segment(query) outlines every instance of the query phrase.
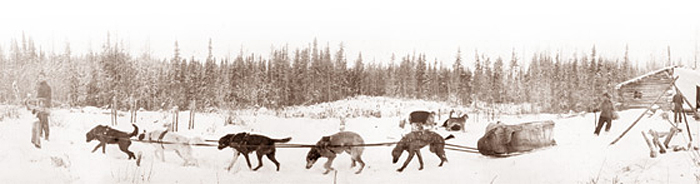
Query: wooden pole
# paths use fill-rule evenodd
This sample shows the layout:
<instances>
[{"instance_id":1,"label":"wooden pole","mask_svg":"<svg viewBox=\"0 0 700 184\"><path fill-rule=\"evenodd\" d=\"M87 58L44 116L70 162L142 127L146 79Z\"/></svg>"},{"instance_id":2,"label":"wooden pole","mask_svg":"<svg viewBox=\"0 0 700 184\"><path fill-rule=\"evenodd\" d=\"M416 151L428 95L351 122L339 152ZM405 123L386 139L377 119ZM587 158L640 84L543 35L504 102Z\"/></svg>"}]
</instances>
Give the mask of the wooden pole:
<instances>
[{"instance_id":1,"label":"wooden pole","mask_svg":"<svg viewBox=\"0 0 700 184\"><path fill-rule=\"evenodd\" d=\"M129 100L129 109L130 119L130 123L132 123L132 125L135 121L134 112L134 102L133 95L130 95Z\"/></svg>"},{"instance_id":2,"label":"wooden pole","mask_svg":"<svg viewBox=\"0 0 700 184\"><path fill-rule=\"evenodd\" d=\"M175 106L174 111L173 109L174 115L174 128L173 128L176 133L178 131L179 123L179 110L178 106Z\"/></svg>"},{"instance_id":3,"label":"wooden pole","mask_svg":"<svg viewBox=\"0 0 700 184\"><path fill-rule=\"evenodd\" d=\"M116 96L113 96L112 101L112 108L111 113L112 111L111 115L112 125L115 126L117 125L117 109L116 109L117 107Z\"/></svg>"},{"instance_id":4,"label":"wooden pole","mask_svg":"<svg viewBox=\"0 0 700 184\"><path fill-rule=\"evenodd\" d=\"M667 88L664 88L663 92L657 97L655 101L650 104L646 109L622 134L612 142L609 144L611 145L615 144L617 142L629 131L636 125L639 121L649 110L653 105L665 95L665 91L673 86L678 77L676 77Z\"/></svg>"},{"instance_id":5,"label":"wooden pole","mask_svg":"<svg viewBox=\"0 0 700 184\"><path fill-rule=\"evenodd\" d=\"M594 132L596 128L597 129L598 124L597 119L597 114L594 110Z\"/></svg>"},{"instance_id":6,"label":"wooden pole","mask_svg":"<svg viewBox=\"0 0 700 184\"><path fill-rule=\"evenodd\" d=\"M685 113L683 112L681 112L682 115L684 119L686 125L687 133L689 137L689 141L690 143L688 144L692 143L693 139L691 135L691 134L688 121L687 122L687 117ZM690 144L689 147L690 149Z\"/></svg>"},{"instance_id":7,"label":"wooden pole","mask_svg":"<svg viewBox=\"0 0 700 184\"><path fill-rule=\"evenodd\" d=\"M670 146L668 146L670 142L675 135L679 130L679 129L672 127L669 131L669 133L666 138L664 142L664 146L668 148Z\"/></svg>"},{"instance_id":8,"label":"wooden pole","mask_svg":"<svg viewBox=\"0 0 700 184\"><path fill-rule=\"evenodd\" d=\"M659 137L660 137L658 133L659 132L657 132L653 130L649 130L649 134L652 135L653 139L652 140L655 146L656 145L659 149L659 151L661 154L665 154L667 152L666 149L662 143L660 142Z\"/></svg>"},{"instance_id":9,"label":"wooden pole","mask_svg":"<svg viewBox=\"0 0 700 184\"><path fill-rule=\"evenodd\" d=\"M651 158L655 158L657 155L657 154L652 143L651 142L644 132L645 131L641 131L641 133L646 142L648 147L649 147L650 151L650 156Z\"/></svg>"},{"instance_id":10,"label":"wooden pole","mask_svg":"<svg viewBox=\"0 0 700 184\"><path fill-rule=\"evenodd\" d=\"M670 125L674 128L679 129L676 124L673 123L669 120L671 119L666 119L666 122L670 124L668 125Z\"/></svg>"},{"instance_id":11,"label":"wooden pole","mask_svg":"<svg viewBox=\"0 0 700 184\"><path fill-rule=\"evenodd\" d=\"M134 118L134 122L132 123L136 123L138 108L139 110L139 101L137 98L135 101L135 105L133 114Z\"/></svg>"},{"instance_id":12,"label":"wooden pole","mask_svg":"<svg viewBox=\"0 0 700 184\"><path fill-rule=\"evenodd\" d=\"M687 100L687 99L680 90L675 84L674 82L674 86L676 90L680 95L681 93L681 95L683 99L690 108L693 109L692 107L694 106Z\"/></svg>"},{"instance_id":13,"label":"wooden pole","mask_svg":"<svg viewBox=\"0 0 700 184\"><path fill-rule=\"evenodd\" d=\"M188 129L194 129L194 122L196 107L196 100L192 100L192 102L190 106L190 116L188 125Z\"/></svg>"}]
</instances>

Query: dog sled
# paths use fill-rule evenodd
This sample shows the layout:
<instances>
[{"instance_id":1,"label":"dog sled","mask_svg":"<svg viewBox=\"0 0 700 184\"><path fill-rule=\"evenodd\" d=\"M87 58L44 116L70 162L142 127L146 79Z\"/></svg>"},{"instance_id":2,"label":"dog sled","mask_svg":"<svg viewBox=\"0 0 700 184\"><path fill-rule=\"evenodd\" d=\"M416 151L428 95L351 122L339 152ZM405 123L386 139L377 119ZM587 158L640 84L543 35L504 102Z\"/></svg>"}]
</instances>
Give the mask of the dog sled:
<instances>
[{"instance_id":1,"label":"dog sled","mask_svg":"<svg viewBox=\"0 0 700 184\"><path fill-rule=\"evenodd\" d=\"M478 150L481 154L489 156L508 156L530 151L537 149L556 145L556 142L553 138L553 134L554 122L550 120L545 120L512 125L506 125L501 123L489 124L486 129L484 136L479 139L477 145Z\"/></svg>"}]
</instances>

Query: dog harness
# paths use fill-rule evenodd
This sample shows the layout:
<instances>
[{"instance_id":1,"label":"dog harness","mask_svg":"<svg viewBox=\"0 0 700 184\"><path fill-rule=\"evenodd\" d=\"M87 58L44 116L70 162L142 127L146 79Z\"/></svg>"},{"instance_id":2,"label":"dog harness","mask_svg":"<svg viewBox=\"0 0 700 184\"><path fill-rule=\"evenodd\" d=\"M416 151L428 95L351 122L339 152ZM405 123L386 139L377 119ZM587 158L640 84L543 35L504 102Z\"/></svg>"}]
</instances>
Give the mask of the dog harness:
<instances>
[{"instance_id":1,"label":"dog harness","mask_svg":"<svg viewBox=\"0 0 700 184\"><path fill-rule=\"evenodd\" d=\"M332 147L331 143L330 136L326 136L322 137L322 143L318 144L317 147L321 150L327 150L332 153L335 154L337 154L334 150L329 148L330 147Z\"/></svg>"},{"instance_id":2,"label":"dog harness","mask_svg":"<svg viewBox=\"0 0 700 184\"><path fill-rule=\"evenodd\" d=\"M166 130L162 132L159 136L157 140L155 140L156 143L160 143L162 148L165 149L163 143L162 139L163 139L165 135L168 131L169 130ZM149 136L149 141L155 141L152 138L152 137Z\"/></svg>"},{"instance_id":3,"label":"dog harness","mask_svg":"<svg viewBox=\"0 0 700 184\"><path fill-rule=\"evenodd\" d=\"M243 145L247 145L247 143L248 139L247 139L250 134L250 133L245 132L244 137L243 136L241 144Z\"/></svg>"}]
</instances>

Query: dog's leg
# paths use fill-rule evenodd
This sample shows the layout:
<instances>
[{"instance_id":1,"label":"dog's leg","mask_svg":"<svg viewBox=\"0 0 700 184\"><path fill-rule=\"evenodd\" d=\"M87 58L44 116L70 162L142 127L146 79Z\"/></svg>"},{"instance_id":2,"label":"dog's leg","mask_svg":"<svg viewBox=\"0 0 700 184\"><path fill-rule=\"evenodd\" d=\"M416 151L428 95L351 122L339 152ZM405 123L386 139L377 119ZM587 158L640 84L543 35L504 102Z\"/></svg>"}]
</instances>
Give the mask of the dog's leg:
<instances>
[{"instance_id":1,"label":"dog's leg","mask_svg":"<svg viewBox=\"0 0 700 184\"><path fill-rule=\"evenodd\" d=\"M176 149L176 152L180 158L182 158L184 162L183 165L187 166L188 165L195 165L194 160L191 155L191 151L189 151L188 147L179 147L179 149Z\"/></svg>"},{"instance_id":2,"label":"dog's leg","mask_svg":"<svg viewBox=\"0 0 700 184\"><path fill-rule=\"evenodd\" d=\"M133 159L137 159L136 158L133 152L129 151L128 148L129 147L131 143L129 142L120 142L119 144L118 142L120 150L128 155L128 158L129 160L133 158Z\"/></svg>"},{"instance_id":3,"label":"dog's leg","mask_svg":"<svg viewBox=\"0 0 700 184\"><path fill-rule=\"evenodd\" d=\"M443 147L442 149L438 148L435 152L435 154L439 157L441 161L439 165L437 166L442 167L443 165L443 163L448 161L445 154L444 149Z\"/></svg>"},{"instance_id":4,"label":"dog's leg","mask_svg":"<svg viewBox=\"0 0 700 184\"><path fill-rule=\"evenodd\" d=\"M96 148L95 146L91 153L94 153L98 148L99 150L99 148L102 144L103 143L98 143L100 144L96 145Z\"/></svg>"},{"instance_id":5,"label":"dog's leg","mask_svg":"<svg viewBox=\"0 0 700 184\"><path fill-rule=\"evenodd\" d=\"M261 152L257 151L256 150L256 154L258 162L259 163L257 167L253 169L253 171L257 171L258 169L262 167L263 163L262 162L262 158L263 154Z\"/></svg>"},{"instance_id":6,"label":"dog's leg","mask_svg":"<svg viewBox=\"0 0 700 184\"><path fill-rule=\"evenodd\" d=\"M154 154L156 159L161 159L162 162L164 162L164 161L161 156L160 154L161 154L160 150L158 148L154 148Z\"/></svg>"},{"instance_id":7,"label":"dog's leg","mask_svg":"<svg viewBox=\"0 0 700 184\"><path fill-rule=\"evenodd\" d=\"M243 153L244 156L248 166L249 166L249 169L252 169L251 163L250 163L248 154L247 153Z\"/></svg>"},{"instance_id":8,"label":"dog's leg","mask_svg":"<svg viewBox=\"0 0 700 184\"><path fill-rule=\"evenodd\" d=\"M410 162L413 157L414 157L415 153L414 151L409 149L409 151L408 149L409 154L407 158L402 167L397 170L398 172L402 172Z\"/></svg>"},{"instance_id":9,"label":"dog's leg","mask_svg":"<svg viewBox=\"0 0 700 184\"><path fill-rule=\"evenodd\" d=\"M279 171L280 165L280 163L276 160L275 156L275 152L271 152L273 153L270 153L266 155L268 159L272 161L276 166L276 171Z\"/></svg>"},{"instance_id":10,"label":"dog's leg","mask_svg":"<svg viewBox=\"0 0 700 184\"><path fill-rule=\"evenodd\" d=\"M361 173L364 167L365 167L365 163L364 162L361 158L359 154L355 155L357 156L353 156L353 163L355 163L355 161L359 162L360 164L360 168L359 170L354 173L357 174Z\"/></svg>"},{"instance_id":11,"label":"dog's leg","mask_svg":"<svg viewBox=\"0 0 700 184\"><path fill-rule=\"evenodd\" d=\"M188 146L188 147L185 148L184 153L185 153L184 155L187 159L190 164L191 165L195 166L199 166L199 162L198 162L197 158L194 157L192 150L192 148Z\"/></svg>"},{"instance_id":12,"label":"dog's leg","mask_svg":"<svg viewBox=\"0 0 700 184\"><path fill-rule=\"evenodd\" d=\"M188 162L187 161L180 152L179 149L176 149L174 150L177 155L186 162L184 163Z\"/></svg>"},{"instance_id":13,"label":"dog's leg","mask_svg":"<svg viewBox=\"0 0 700 184\"><path fill-rule=\"evenodd\" d=\"M332 169L332 164L336 156L335 154L331 154L333 155L329 156L327 161L324 165L324 168L327 170L322 174L327 174L331 171L335 169L333 167Z\"/></svg>"},{"instance_id":14,"label":"dog's leg","mask_svg":"<svg viewBox=\"0 0 700 184\"><path fill-rule=\"evenodd\" d=\"M227 168L228 171L230 171L230 170L236 161L240 154L240 152L239 152L234 149L234 152L236 152L234 155L234 156L230 164Z\"/></svg>"},{"instance_id":15,"label":"dog's leg","mask_svg":"<svg viewBox=\"0 0 700 184\"><path fill-rule=\"evenodd\" d=\"M165 163L165 158L164 149L162 148L157 148L158 152L159 152L161 157L160 157L163 163L164 161Z\"/></svg>"},{"instance_id":16,"label":"dog's leg","mask_svg":"<svg viewBox=\"0 0 700 184\"><path fill-rule=\"evenodd\" d=\"M106 145L107 144L103 142L101 143L102 145L102 151L104 155L105 153Z\"/></svg>"},{"instance_id":17,"label":"dog's leg","mask_svg":"<svg viewBox=\"0 0 700 184\"><path fill-rule=\"evenodd\" d=\"M136 157L134 153L128 150L127 149L127 153L129 156L129 160L133 158L134 159L136 159Z\"/></svg>"},{"instance_id":18,"label":"dog's leg","mask_svg":"<svg viewBox=\"0 0 700 184\"><path fill-rule=\"evenodd\" d=\"M416 150L416 154L420 165L419 170L421 170L425 167L423 167L424 165L422 157L420 150Z\"/></svg>"}]
</instances>

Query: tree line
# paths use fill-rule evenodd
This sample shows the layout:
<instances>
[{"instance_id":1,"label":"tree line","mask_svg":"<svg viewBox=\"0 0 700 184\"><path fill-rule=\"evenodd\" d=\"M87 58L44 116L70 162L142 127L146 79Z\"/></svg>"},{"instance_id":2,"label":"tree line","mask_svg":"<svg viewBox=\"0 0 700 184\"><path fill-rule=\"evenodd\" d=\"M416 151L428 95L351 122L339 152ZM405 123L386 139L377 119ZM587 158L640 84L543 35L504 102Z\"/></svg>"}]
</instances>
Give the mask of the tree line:
<instances>
[{"instance_id":1,"label":"tree line","mask_svg":"<svg viewBox=\"0 0 700 184\"><path fill-rule=\"evenodd\" d=\"M187 110L195 100L197 109L263 107L276 108L298 105L306 105L337 100L359 95L397 97L444 101L465 105L474 104L532 104L534 112L561 112L589 110L597 104L602 92L612 92L613 85L645 72L628 59L626 49L624 58L608 58L597 55L594 46L589 53L570 56L541 52L528 59L518 58L515 50L508 59L476 53L469 65L459 48L451 61L428 60L425 54L392 55L390 60L366 62L360 52L354 61L348 61L342 43L336 51L327 46L318 46L316 39L304 48L290 48L286 46L275 48L267 55L241 53L232 58L216 58L212 53L213 47L209 39L208 56L203 60L182 56L176 40L172 57L164 59L157 59L146 52L137 56L130 55L119 42L112 42L108 36L100 51L93 51L80 55L72 54L70 45L66 44L63 53L46 53L35 46L31 38L23 35L20 41L15 39L11 41L8 55L0 45L0 66L3 80L0 80L0 102L9 103L17 100L12 83L18 84L21 98L28 93L36 93L34 89L39 72L44 72L48 76L55 100L70 106L108 106L115 100L119 107L125 108L134 100L138 100L138 106L148 110L167 109L176 106Z\"/></svg>"}]
</instances>

